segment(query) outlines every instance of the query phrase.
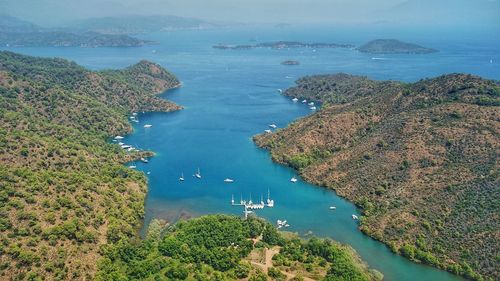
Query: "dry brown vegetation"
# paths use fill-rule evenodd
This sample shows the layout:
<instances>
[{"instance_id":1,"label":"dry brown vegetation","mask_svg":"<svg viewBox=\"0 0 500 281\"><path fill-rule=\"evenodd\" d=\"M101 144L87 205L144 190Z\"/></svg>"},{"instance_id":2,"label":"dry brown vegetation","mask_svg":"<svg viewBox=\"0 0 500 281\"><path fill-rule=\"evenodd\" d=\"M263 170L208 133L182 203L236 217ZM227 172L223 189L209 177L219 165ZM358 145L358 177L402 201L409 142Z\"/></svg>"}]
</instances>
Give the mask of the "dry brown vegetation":
<instances>
[{"instance_id":1,"label":"dry brown vegetation","mask_svg":"<svg viewBox=\"0 0 500 281\"><path fill-rule=\"evenodd\" d=\"M498 265L500 233L499 218L500 187L498 176L499 167L500 101L500 87L498 82L463 74L451 74L410 84L375 81L362 77L339 74L308 77L298 80L298 85L286 91L285 95L324 102L323 108L315 114L299 120L288 127L275 133L256 136L255 140L258 145L270 150L274 160L297 168L303 178L313 183L335 189L338 194L355 202L365 211L361 221L361 230L371 236L388 244L395 251L413 260L430 264L473 279L499 279L500 275Z\"/></svg>"}]
</instances>

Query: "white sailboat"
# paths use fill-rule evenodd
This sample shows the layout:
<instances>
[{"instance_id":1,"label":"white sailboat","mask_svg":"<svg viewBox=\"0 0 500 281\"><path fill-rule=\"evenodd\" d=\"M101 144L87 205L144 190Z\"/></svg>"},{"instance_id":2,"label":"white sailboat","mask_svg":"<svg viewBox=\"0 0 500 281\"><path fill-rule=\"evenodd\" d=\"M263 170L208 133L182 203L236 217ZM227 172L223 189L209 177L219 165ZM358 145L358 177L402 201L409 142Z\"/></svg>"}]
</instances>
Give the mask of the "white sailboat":
<instances>
[{"instance_id":1,"label":"white sailboat","mask_svg":"<svg viewBox=\"0 0 500 281\"><path fill-rule=\"evenodd\" d=\"M180 176L179 181L184 181L185 180L184 177L183 173L181 173L181 178Z\"/></svg>"},{"instance_id":2,"label":"white sailboat","mask_svg":"<svg viewBox=\"0 0 500 281\"><path fill-rule=\"evenodd\" d=\"M197 179L201 179L202 178L201 173L199 167L197 171L194 175L194 177L199 178Z\"/></svg>"}]
</instances>

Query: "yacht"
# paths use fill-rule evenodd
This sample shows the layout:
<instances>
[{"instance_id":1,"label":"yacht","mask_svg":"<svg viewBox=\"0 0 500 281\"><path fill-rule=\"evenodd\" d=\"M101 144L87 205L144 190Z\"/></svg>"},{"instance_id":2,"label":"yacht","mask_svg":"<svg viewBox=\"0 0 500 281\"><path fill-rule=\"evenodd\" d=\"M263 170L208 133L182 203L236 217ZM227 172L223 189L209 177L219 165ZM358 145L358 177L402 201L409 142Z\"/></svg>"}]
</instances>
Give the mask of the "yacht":
<instances>
[{"instance_id":1,"label":"yacht","mask_svg":"<svg viewBox=\"0 0 500 281\"><path fill-rule=\"evenodd\" d=\"M121 140L125 137L120 136L116 136L114 139L119 140Z\"/></svg>"},{"instance_id":2,"label":"yacht","mask_svg":"<svg viewBox=\"0 0 500 281\"><path fill-rule=\"evenodd\" d=\"M294 102L298 102L298 99L297 98L293 98L292 101Z\"/></svg>"},{"instance_id":3,"label":"yacht","mask_svg":"<svg viewBox=\"0 0 500 281\"><path fill-rule=\"evenodd\" d=\"M194 177L199 178L197 179L201 179L202 178L201 173L199 167L197 171L194 175Z\"/></svg>"},{"instance_id":4,"label":"yacht","mask_svg":"<svg viewBox=\"0 0 500 281\"><path fill-rule=\"evenodd\" d=\"M143 128L149 128L153 126L151 124L147 124L143 126L145 127Z\"/></svg>"},{"instance_id":5,"label":"yacht","mask_svg":"<svg viewBox=\"0 0 500 281\"><path fill-rule=\"evenodd\" d=\"M298 181L297 178L293 177L289 180L293 183L296 183Z\"/></svg>"},{"instance_id":6,"label":"yacht","mask_svg":"<svg viewBox=\"0 0 500 281\"><path fill-rule=\"evenodd\" d=\"M223 180L225 181L223 182L228 183L232 183L235 181L233 179L227 178Z\"/></svg>"},{"instance_id":7,"label":"yacht","mask_svg":"<svg viewBox=\"0 0 500 281\"><path fill-rule=\"evenodd\" d=\"M311 106L310 108L311 110L315 110L318 109L314 106Z\"/></svg>"},{"instance_id":8,"label":"yacht","mask_svg":"<svg viewBox=\"0 0 500 281\"><path fill-rule=\"evenodd\" d=\"M184 176L182 172L181 174L181 178L180 176L179 181L184 181Z\"/></svg>"},{"instance_id":9,"label":"yacht","mask_svg":"<svg viewBox=\"0 0 500 281\"><path fill-rule=\"evenodd\" d=\"M270 124L269 127L275 129L277 128L277 125L273 124Z\"/></svg>"},{"instance_id":10,"label":"yacht","mask_svg":"<svg viewBox=\"0 0 500 281\"><path fill-rule=\"evenodd\" d=\"M354 220L358 220L358 216L354 214L352 214L352 219Z\"/></svg>"},{"instance_id":11,"label":"yacht","mask_svg":"<svg viewBox=\"0 0 500 281\"><path fill-rule=\"evenodd\" d=\"M303 102L301 103L307 103L307 100L305 99L301 101Z\"/></svg>"},{"instance_id":12,"label":"yacht","mask_svg":"<svg viewBox=\"0 0 500 281\"><path fill-rule=\"evenodd\" d=\"M337 208L334 206L330 206L329 209L331 210L335 210Z\"/></svg>"},{"instance_id":13,"label":"yacht","mask_svg":"<svg viewBox=\"0 0 500 281\"><path fill-rule=\"evenodd\" d=\"M130 169L135 169L137 167L134 165L129 166Z\"/></svg>"},{"instance_id":14,"label":"yacht","mask_svg":"<svg viewBox=\"0 0 500 281\"><path fill-rule=\"evenodd\" d=\"M307 104L310 106L314 106L314 102L311 102Z\"/></svg>"},{"instance_id":15,"label":"yacht","mask_svg":"<svg viewBox=\"0 0 500 281\"><path fill-rule=\"evenodd\" d=\"M268 129L264 131L266 132L264 133L272 133L272 131Z\"/></svg>"},{"instance_id":16,"label":"yacht","mask_svg":"<svg viewBox=\"0 0 500 281\"><path fill-rule=\"evenodd\" d=\"M143 163L147 163L150 161L146 159L142 157L141 156L140 161L142 161Z\"/></svg>"}]
</instances>

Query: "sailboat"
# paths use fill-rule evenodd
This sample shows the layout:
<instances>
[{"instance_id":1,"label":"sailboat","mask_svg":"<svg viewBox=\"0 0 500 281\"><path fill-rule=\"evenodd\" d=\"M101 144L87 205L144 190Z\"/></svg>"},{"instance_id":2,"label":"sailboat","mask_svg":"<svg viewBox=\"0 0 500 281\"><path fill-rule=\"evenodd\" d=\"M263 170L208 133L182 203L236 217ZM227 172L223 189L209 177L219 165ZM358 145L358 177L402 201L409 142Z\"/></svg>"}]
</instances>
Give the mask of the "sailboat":
<instances>
[{"instance_id":1,"label":"sailboat","mask_svg":"<svg viewBox=\"0 0 500 281\"><path fill-rule=\"evenodd\" d=\"M199 178L197 179L201 179L202 178L201 173L199 167L197 171L194 175L194 177Z\"/></svg>"},{"instance_id":2,"label":"sailboat","mask_svg":"<svg viewBox=\"0 0 500 281\"><path fill-rule=\"evenodd\" d=\"M184 181L184 177L183 173L181 173L181 177L179 179L180 181Z\"/></svg>"}]
</instances>

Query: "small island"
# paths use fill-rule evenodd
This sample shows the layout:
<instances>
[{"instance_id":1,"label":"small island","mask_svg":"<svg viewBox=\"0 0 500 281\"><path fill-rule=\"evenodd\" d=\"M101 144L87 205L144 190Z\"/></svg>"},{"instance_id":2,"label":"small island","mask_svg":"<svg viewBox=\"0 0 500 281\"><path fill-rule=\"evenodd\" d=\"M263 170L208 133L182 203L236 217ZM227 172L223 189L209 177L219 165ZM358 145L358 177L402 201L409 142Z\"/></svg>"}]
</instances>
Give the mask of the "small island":
<instances>
[{"instance_id":1,"label":"small island","mask_svg":"<svg viewBox=\"0 0 500 281\"><path fill-rule=\"evenodd\" d=\"M354 48L354 46L350 44L325 43L308 43L292 41L278 41L276 42L266 42L253 45L234 45L222 44L214 45L213 48L226 50L227 49L235 50L246 49L267 48L276 49L299 48L315 48L313 49L320 48Z\"/></svg>"},{"instance_id":2,"label":"small island","mask_svg":"<svg viewBox=\"0 0 500 281\"><path fill-rule=\"evenodd\" d=\"M280 64L290 66L296 65L300 65L300 62L295 60L287 60L285 61L284 61Z\"/></svg>"},{"instance_id":3,"label":"small island","mask_svg":"<svg viewBox=\"0 0 500 281\"><path fill-rule=\"evenodd\" d=\"M424 47L416 44L404 42L398 40L392 39L377 39L368 42L361 46L357 48L357 50L364 53L379 54L425 54L437 52L439 51L434 49Z\"/></svg>"}]
</instances>

